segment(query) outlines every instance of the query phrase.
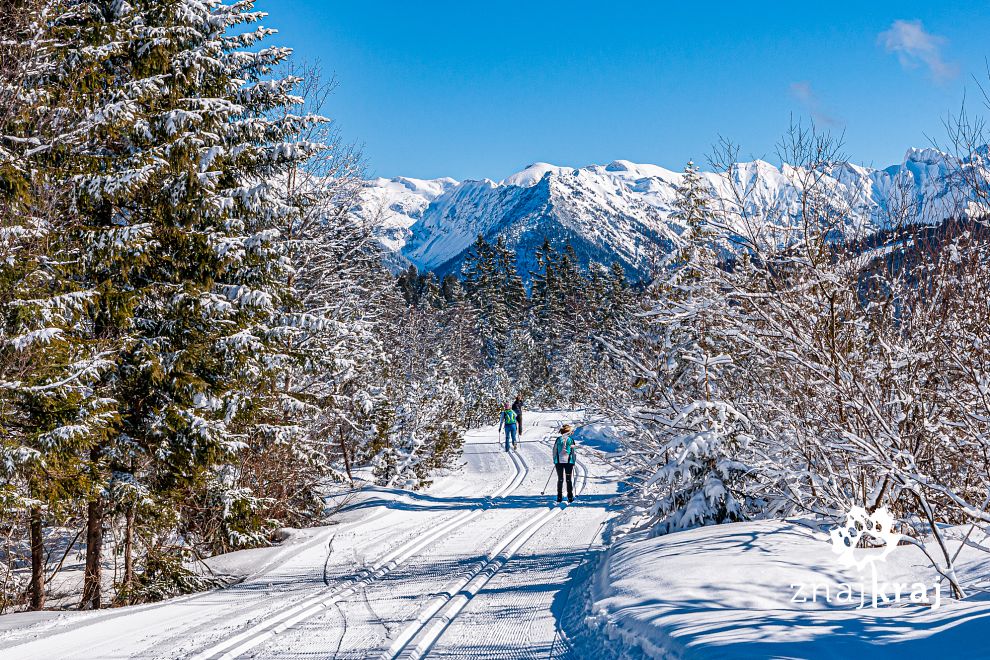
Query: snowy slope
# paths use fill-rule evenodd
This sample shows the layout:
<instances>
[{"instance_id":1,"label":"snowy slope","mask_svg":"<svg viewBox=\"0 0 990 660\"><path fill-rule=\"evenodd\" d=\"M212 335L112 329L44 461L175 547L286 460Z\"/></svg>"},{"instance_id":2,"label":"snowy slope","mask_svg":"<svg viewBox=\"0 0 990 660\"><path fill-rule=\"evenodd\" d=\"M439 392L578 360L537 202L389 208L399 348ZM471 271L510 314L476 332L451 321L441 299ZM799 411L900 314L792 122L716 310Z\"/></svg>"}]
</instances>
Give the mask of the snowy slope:
<instances>
[{"instance_id":1,"label":"snowy slope","mask_svg":"<svg viewBox=\"0 0 990 660\"><path fill-rule=\"evenodd\" d=\"M453 180L378 179L367 182L359 214L380 226L383 243L422 269L443 273L457 271L472 242L480 234L490 241L501 235L519 254L523 273L531 267L533 252L546 238L559 245L570 241L583 263L620 261L632 273L645 271L658 252L667 252L670 238L682 230L670 217L680 174L658 166L619 160L606 165L592 165L575 169L538 162L500 182L489 180L457 182ZM851 203L850 229L870 231L891 226L906 217L934 223L965 210L967 201L954 181L951 158L933 149L910 149L902 163L881 170L846 163L834 170L826 184L842 191L842 197ZM760 160L737 165L731 183L725 176L706 172L704 177L718 198L734 203L734 191L746 190L745 213L758 222L792 224L798 220L799 173L788 165L779 168Z\"/></svg>"},{"instance_id":2,"label":"snowy slope","mask_svg":"<svg viewBox=\"0 0 990 660\"><path fill-rule=\"evenodd\" d=\"M355 212L378 229L378 235L383 244L390 250L398 251L403 247L409 235L409 227L422 217L423 213L432 201L458 184L455 180L447 178L425 180L401 177L391 179L377 178L365 182L360 201L355 208Z\"/></svg>"}]
</instances>

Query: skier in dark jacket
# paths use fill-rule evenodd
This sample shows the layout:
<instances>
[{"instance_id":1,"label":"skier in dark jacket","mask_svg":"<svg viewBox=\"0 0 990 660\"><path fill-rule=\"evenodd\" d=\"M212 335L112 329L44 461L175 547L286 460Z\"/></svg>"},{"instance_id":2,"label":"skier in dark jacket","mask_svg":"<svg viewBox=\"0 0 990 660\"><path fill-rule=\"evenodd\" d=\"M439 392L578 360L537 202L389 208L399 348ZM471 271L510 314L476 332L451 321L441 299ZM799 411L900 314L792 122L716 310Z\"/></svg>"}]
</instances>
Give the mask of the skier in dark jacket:
<instances>
[{"instance_id":1,"label":"skier in dark jacket","mask_svg":"<svg viewBox=\"0 0 990 660\"><path fill-rule=\"evenodd\" d=\"M523 432L522 419L522 412L523 402L521 398L521 394L518 393L512 405L512 410L516 413L517 429L518 434L521 438Z\"/></svg>"},{"instance_id":2,"label":"skier in dark jacket","mask_svg":"<svg viewBox=\"0 0 990 660\"><path fill-rule=\"evenodd\" d=\"M572 474L576 458L576 443L571 435L573 428L570 424L566 424L560 428L559 434L554 443L553 450L553 458L558 478L557 485L557 503L562 502L562 493L565 474L566 478L568 503L574 501Z\"/></svg>"},{"instance_id":3,"label":"skier in dark jacket","mask_svg":"<svg viewBox=\"0 0 990 660\"><path fill-rule=\"evenodd\" d=\"M504 426L505 432L505 451L510 451L510 439L512 449L517 449L517 420L515 411L507 404L502 404L502 412L500 416L499 431L501 432Z\"/></svg>"}]
</instances>

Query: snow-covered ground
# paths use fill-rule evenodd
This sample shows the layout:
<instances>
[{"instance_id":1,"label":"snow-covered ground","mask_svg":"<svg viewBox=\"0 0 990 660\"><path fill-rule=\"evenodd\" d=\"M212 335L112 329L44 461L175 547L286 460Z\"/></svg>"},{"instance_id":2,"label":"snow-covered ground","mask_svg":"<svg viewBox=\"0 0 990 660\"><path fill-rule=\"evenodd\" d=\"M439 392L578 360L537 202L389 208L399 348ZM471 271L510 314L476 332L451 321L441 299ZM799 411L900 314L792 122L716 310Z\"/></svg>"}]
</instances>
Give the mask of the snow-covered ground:
<instances>
[{"instance_id":1,"label":"snow-covered ground","mask_svg":"<svg viewBox=\"0 0 990 660\"><path fill-rule=\"evenodd\" d=\"M462 466L439 476L430 488L419 493L369 487L352 499L334 526L291 531L278 547L230 553L210 560L212 570L244 579L228 588L149 605L92 612L42 612L0 616L0 658L24 658L417 658L421 657L520 658L654 657L659 658L780 658L927 657L938 653L952 657L990 658L983 632L990 621L990 599L976 588L964 602L950 600L944 585L939 608L911 601L909 594L920 581L931 599L937 577L917 547L897 546L877 567L877 579L890 599L901 591L900 602L872 607L872 573L841 565L825 532L798 521L763 521L714 526L652 538L637 532L623 537L607 552L599 553L617 486L608 469L590 455L621 452L606 424L587 424L576 433L584 453L576 471L577 503L564 509L554 505L552 478L547 495L540 494L551 472L549 440L560 423L579 421L577 412L526 413L527 428L518 453L505 454L492 426L468 434ZM960 554L957 565L963 583L978 587L990 577L986 538L977 530Z\"/></svg>"},{"instance_id":2,"label":"snow-covered ground","mask_svg":"<svg viewBox=\"0 0 990 660\"><path fill-rule=\"evenodd\" d=\"M24 658L333 657L344 658L387 657L581 657L581 653L569 648L558 624L572 594L569 577L598 546L616 484L598 463L582 459L575 474L580 499L568 508L558 508L550 494L539 495L551 471L549 438L562 421L577 421L575 413L527 413L525 434L517 455L504 453L491 426L468 434L463 466L439 477L430 489L415 493L378 489L368 491L330 526L295 532L279 547L234 553L212 560L214 570L248 576L232 587L149 605L92 612L48 612L11 615L0 618L0 658Z\"/></svg>"},{"instance_id":3,"label":"snow-covered ground","mask_svg":"<svg viewBox=\"0 0 990 660\"><path fill-rule=\"evenodd\" d=\"M948 600L948 588L943 584L940 607L911 602L910 593L923 583L932 602L937 576L917 547L899 544L883 561L877 562L878 607L873 608L873 576L870 568L842 567L827 535L797 522L763 521L712 526L653 538L628 536L611 549L591 582L591 625L602 635L629 647L629 654L663 658L928 658L990 658L986 632L990 619L990 598L975 589L965 601ZM967 545L960 554L958 568L964 584L985 587L990 565L985 551ZM969 540L986 544L979 531ZM880 550L862 550L861 559ZM961 541L953 540L950 550L955 551ZM889 602L885 605L878 594L883 593Z\"/></svg>"}]
</instances>

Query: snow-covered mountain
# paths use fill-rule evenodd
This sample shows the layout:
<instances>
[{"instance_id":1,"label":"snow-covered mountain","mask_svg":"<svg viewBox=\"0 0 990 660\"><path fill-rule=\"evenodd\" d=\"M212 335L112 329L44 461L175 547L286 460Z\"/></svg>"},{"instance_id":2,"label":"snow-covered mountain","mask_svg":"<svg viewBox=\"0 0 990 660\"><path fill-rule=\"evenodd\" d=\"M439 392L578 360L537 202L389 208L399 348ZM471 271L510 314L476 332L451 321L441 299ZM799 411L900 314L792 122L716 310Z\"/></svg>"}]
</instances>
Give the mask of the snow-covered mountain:
<instances>
[{"instance_id":1,"label":"snow-covered mountain","mask_svg":"<svg viewBox=\"0 0 990 660\"><path fill-rule=\"evenodd\" d=\"M501 235L518 254L523 272L532 267L534 252L547 238L557 246L569 241L582 261L621 262L631 273L644 272L656 250L669 250L670 238L682 230L670 217L681 174L658 166L619 160L606 165L592 165L575 169L538 162L498 183L488 179L458 182L449 178L423 180L404 178L368 180L356 213L376 227L385 246L421 269L444 273L456 271L479 233L492 241ZM902 163L880 170L847 163L834 169L827 184L843 191L839 196L854 206L848 223L866 232L891 226L907 213L918 221L935 222L960 213L966 200L952 183L952 158L934 149L910 149ZM747 215L763 222L794 222L800 213L797 203L801 172L785 164L781 169L763 161L752 161L733 168L731 181L723 174L707 173L703 175L719 199L732 200L744 189Z\"/></svg>"}]
</instances>

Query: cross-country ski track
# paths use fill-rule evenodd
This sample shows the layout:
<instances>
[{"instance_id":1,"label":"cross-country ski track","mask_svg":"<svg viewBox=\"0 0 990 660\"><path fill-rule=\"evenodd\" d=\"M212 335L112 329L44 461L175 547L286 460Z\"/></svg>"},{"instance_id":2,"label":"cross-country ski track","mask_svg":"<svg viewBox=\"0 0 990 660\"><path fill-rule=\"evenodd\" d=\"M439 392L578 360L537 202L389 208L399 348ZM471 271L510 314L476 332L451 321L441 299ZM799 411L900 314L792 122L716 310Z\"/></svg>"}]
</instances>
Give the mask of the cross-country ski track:
<instances>
[{"instance_id":1,"label":"cross-country ski track","mask_svg":"<svg viewBox=\"0 0 990 660\"><path fill-rule=\"evenodd\" d=\"M550 444L560 423L578 421L574 412L527 413L525 431L518 452L506 453L494 426L467 433L462 467L438 476L430 488L417 492L371 488L339 518L340 523L315 530L303 541L283 547L244 553L266 553L256 573L230 587L150 605L93 612L64 612L0 632L0 656L7 658L309 658L538 658L580 656L565 644L559 621L571 592L570 575L600 543L609 503L617 488L604 467L584 454L573 471L577 501L564 509L555 504L555 476L544 495L539 494L552 470Z\"/></svg>"}]
</instances>

